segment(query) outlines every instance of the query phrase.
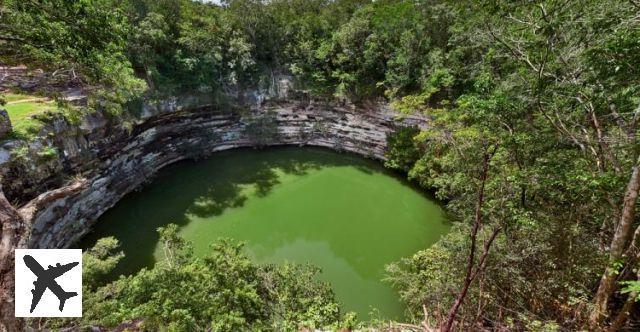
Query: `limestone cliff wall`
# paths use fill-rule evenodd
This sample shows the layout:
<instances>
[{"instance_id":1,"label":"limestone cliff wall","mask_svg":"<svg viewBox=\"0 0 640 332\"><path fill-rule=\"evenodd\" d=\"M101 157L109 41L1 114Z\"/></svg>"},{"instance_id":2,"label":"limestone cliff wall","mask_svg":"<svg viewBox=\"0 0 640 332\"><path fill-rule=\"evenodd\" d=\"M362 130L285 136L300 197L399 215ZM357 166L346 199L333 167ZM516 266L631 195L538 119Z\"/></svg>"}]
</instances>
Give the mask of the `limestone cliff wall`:
<instances>
[{"instance_id":1,"label":"limestone cliff wall","mask_svg":"<svg viewBox=\"0 0 640 332\"><path fill-rule=\"evenodd\" d=\"M114 124L98 113L87 117L78 127L59 120L52 123L48 142L59 149L60 159L41 173L41 178L30 182L46 186L35 197L20 208L19 212L29 227L28 246L34 248L62 248L71 244L89 231L99 216L116 203L126 194L150 179L162 167L177 161L189 158L201 158L217 151L240 147L263 145L303 145L322 146L341 151L348 151L372 158L383 159L386 147L386 137L397 126L414 125L425 126L424 118L400 117L382 105L368 110L308 103L275 104L255 108L245 112L226 113L206 108L183 109L171 107L144 112L144 119L128 129L124 126ZM255 137L248 128L255 125L255 119L270 119L259 124L271 126L274 134L266 138ZM28 179L13 178L13 183L30 183Z\"/></svg>"}]
</instances>

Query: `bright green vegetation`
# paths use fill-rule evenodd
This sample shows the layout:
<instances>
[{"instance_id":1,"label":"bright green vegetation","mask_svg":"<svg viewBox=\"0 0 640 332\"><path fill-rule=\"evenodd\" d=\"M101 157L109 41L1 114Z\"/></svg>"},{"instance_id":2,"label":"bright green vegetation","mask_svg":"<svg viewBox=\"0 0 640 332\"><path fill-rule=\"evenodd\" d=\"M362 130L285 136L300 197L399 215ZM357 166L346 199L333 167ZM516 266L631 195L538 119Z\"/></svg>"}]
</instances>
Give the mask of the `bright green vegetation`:
<instances>
[{"instance_id":1,"label":"bright green vegetation","mask_svg":"<svg viewBox=\"0 0 640 332\"><path fill-rule=\"evenodd\" d=\"M116 268L114 273L133 273L163 259L165 252L154 229L172 222L179 226L178 234L192 244L195 255L202 256L211 253L210 244L221 237L245 242L245 252L255 262L280 264L284 262L309 263L322 269L320 279L330 283L344 311L355 311L360 319L368 319L372 307L380 311L374 318L401 320L403 316L403 308L389 284L383 283L385 265L412 254L435 243L449 228L440 207L404 181L394 176L374 162L351 155L337 153L322 149L293 147L262 150L242 150L222 152L205 161L182 163L168 167L159 173L154 182L139 192L128 195L100 219L94 233L84 242L83 247L91 247L97 238L112 236L118 239L126 256Z\"/></svg>"},{"instance_id":2,"label":"bright green vegetation","mask_svg":"<svg viewBox=\"0 0 640 332\"><path fill-rule=\"evenodd\" d=\"M58 109L54 102L46 98L34 95L9 93L5 95L5 97L7 103L2 107L7 110L13 129L15 137L27 137L33 134L41 126L41 122L33 117L35 115L41 114L47 111Z\"/></svg>"},{"instance_id":3,"label":"bright green vegetation","mask_svg":"<svg viewBox=\"0 0 640 332\"><path fill-rule=\"evenodd\" d=\"M334 329L354 327L355 322L350 314L343 317L328 285L316 281L317 269L309 266L287 264L277 265L255 265L242 251L242 246L226 241L214 243L204 257L194 257L190 244L177 235L177 225L171 224L166 227L158 228L159 244L163 249L165 259L153 269L144 269L134 276L124 277L107 284L103 283L105 273L109 273L123 256L117 249L118 241L112 238L101 239L94 247L83 254L83 318L61 319L38 319L37 324L42 329L73 325L83 330L96 325L114 327L123 322L128 322L145 331L246 331L250 330L295 331L304 327Z\"/></svg>"},{"instance_id":4,"label":"bright green vegetation","mask_svg":"<svg viewBox=\"0 0 640 332\"><path fill-rule=\"evenodd\" d=\"M640 25L638 0L498 1L410 0L227 0L222 7L188 0L47 0L37 7L31 1L7 0L0 11L0 61L11 64L25 63L51 70L72 69L103 92L95 106L111 112L139 96L146 81L147 97L199 92L224 101L224 93L267 84L276 72L293 75L297 87L307 90L314 98L339 99L370 105L371 100L386 100L398 111L429 116L431 122L428 130L403 130L391 137L388 166L404 170L422 186L433 190L459 222L437 244L389 267L389 277L396 285L415 325L424 321L424 307L429 314L428 323L445 331L481 329L550 330L603 330L638 329L639 264L640 220L636 206L640 189Z\"/></svg>"}]
</instances>

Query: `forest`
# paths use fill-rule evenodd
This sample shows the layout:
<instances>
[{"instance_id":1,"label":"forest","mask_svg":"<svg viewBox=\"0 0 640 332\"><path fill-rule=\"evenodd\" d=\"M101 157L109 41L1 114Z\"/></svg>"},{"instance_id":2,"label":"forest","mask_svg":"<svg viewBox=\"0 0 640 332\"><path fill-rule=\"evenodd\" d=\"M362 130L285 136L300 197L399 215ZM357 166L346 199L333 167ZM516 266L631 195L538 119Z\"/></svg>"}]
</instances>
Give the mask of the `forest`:
<instances>
[{"instance_id":1,"label":"forest","mask_svg":"<svg viewBox=\"0 0 640 332\"><path fill-rule=\"evenodd\" d=\"M114 281L103 279L122 257L116 240L106 238L84 254L84 314L82 318L29 320L27 324L37 329L73 327L79 330L95 326L177 331L289 330L341 330L362 329L431 331L510 330L524 331L633 330L640 328L640 213L637 209L640 179L640 0L445 1L441 0L223 0L219 3L187 0L5 0L0 3L0 66L25 66L44 70L37 93L56 99L54 85L69 84L88 92L88 101L82 112L99 109L124 122L142 101L195 92L211 96L220 107L231 107L229 97L249 87L266 85L277 75L290 75L306 96L365 109L375 103L385 103L401 115L420 115L430 119L428 128L404 127L389 136L385 167L397 170L442 201L454 220L452 229L434 245L387 266L385 281L391 284L408 310L402 322L359 320L353 313L341 311L328 285L314 280L317 269L312 266L255 264L242 252L242 245L229 240L215 244L209 256L196 258L172 225L158 229L167 258L166 263ZM7 93L0 95L0 105L10 102Z\"/></svg>"}]
</instances>

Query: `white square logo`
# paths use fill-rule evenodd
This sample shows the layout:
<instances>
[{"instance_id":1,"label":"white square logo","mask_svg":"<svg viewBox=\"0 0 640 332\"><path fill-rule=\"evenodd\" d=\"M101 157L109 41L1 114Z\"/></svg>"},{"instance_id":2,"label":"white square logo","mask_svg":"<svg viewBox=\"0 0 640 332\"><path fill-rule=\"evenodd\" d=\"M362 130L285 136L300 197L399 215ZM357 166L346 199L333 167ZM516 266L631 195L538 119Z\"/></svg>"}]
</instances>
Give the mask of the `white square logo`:
<instances>
[{"instance_id":1,"label":"white square logo","mask_svg":"<svg viewBox=\"0 0 640 332\"><path fill-rule=\"evenodd\" d=\"M82 317L82 249L15 249L15 317Z\"/></svg>"}]
</instances>

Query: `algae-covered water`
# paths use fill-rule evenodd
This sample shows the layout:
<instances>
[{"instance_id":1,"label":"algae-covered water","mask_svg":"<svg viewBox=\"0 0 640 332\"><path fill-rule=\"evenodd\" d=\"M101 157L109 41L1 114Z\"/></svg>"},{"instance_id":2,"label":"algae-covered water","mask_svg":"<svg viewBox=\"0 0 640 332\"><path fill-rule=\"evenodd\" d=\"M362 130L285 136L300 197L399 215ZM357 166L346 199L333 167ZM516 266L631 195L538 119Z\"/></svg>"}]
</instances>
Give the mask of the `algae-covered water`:
<instances>
[{"instance_id":1,"label":"algae-covered water","mask_svg":"<svg viewBox=\"0 0 640 332\"><path fill-rule=\"evenodd\" d=\"M377 309L377 318L398 319L402 318L403 308L395 291L383 281L385 265L411 255L433 244L449 227L443 212L436 202L376 162L353 155L317 148L284 147L261 150L243 149L216 153L208 160L176 163L161 170L151 183L125 197L101 217L93 232L78 245L83 248L91 247L99 237L114 236L119 240L126 257L116 269L118 274L131 274L143 267L150 267L163 256L158 246L157 227L172 223L179 224L181 236L192 242L195 253L202 255L208 252L211 243L222 237L246 242L246 253L257 262L277 263L287 261L313 264L323 269L320 278L331 284L343 309L357 312L361 319L367 319L373 308Z\"/></svg>"}]
</instances>

